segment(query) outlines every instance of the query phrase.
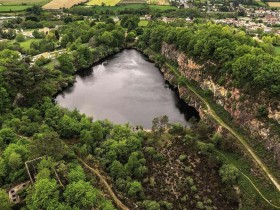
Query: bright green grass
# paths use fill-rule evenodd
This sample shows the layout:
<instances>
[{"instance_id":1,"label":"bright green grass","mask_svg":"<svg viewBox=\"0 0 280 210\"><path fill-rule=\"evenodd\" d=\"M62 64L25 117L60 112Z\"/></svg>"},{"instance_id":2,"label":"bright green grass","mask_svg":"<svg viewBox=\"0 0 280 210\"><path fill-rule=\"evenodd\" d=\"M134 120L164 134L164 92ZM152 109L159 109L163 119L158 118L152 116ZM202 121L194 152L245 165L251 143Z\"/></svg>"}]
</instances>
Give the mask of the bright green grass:
<instances>
[{"instance_id":1,"label":"bright green grass","mask_svg":"<svg viewBox=\"0 0 280 210\"><path fill-rule=\"evenodd\" d=\"M20 46L24 49L26 50L30 49L30 46L31 42L35 39L28 39L23 42L20 42Z\"/></svg>"},{"instance_id":2,"label":"bright green grass","mask_svg":"<svg viewBox=\"0 0 280 210\"><path fill-rule=\"evenodd\" d=\"M119 3L120 0L91 0L86 4L89 5L96 5L101 6L103 2L106 6L114 6L118 3Z\"/></svg>"},{"instance_id":3,"label":"bright green grass","mask_svg":"<svg viewBox=\"0 0 280 210\"><path fill-rule=\"evenodd\" d=\"M44 66L52 70L54 69L56 65L60 65L59 64L58 60L54 59L56 60L53 60L45 65Z\"/></svg>"},{"instance_id":4,"label":"bright green grass","mask_svg":"<svg viewBox=\"0 0 280 210\"><path fill-rule=\"evenodd\" d=\"M19 42L20 46L21 47L25 50L29 50L30 49L30 45L32 41L39 40L41 39L28 39L23 42Z\"/></svg>"},{"instance_id":5,"label":"bright green grass","mask_svg":"<svg viewBox=\"0 0 280 210\"><path fill-rule=\"evenodd\" d=\"M23 11L30 7L32 6L23 5L19 5L15 6L16 5L10 6L6 6L0 5L0 12L12 12L19 11Z\"/></svg>"},{"instance_id":6,"label":"bright green grass","mask_svg":"<svg viewBox=\"0 0 280 210\"><path fill-rule=\"evenodd\" d=\"M49 0L0 0L0 4L5 5L14 5L18 6L22 5L20 6L25 5L43 5L51 1Z\"/></svg>"},{"instance_id":7,"label":"bright green grass","mask_svg":"<svg viewBox=\"0 0 280 210\"><path fill-rule=\"evenodd\" d=\"M140 20L139 24L137 25L142 26L147 26L149 22L148 20Z\"/></svg>"},{"instance_id":8,"label":"bright green grass","mask_svg":"<svg viewBox=\"0 0 280 210\"><path fill-rule=\"evenodd\" d=\"M280 55L280 46L275 46L274 48L277 55Z\"/></svg>"}]
</instances>

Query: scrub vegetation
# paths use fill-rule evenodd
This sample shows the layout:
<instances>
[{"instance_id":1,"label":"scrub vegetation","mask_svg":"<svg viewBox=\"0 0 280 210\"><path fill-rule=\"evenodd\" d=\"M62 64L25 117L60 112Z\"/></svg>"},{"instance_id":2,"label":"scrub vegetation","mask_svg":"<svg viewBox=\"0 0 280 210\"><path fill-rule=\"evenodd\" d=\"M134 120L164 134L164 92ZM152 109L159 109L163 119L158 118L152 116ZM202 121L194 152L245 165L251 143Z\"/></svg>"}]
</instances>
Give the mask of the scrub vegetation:
<instances>
[{"instance_id":1,"label":"scrub vegetation","mask_svg":"<svg viewBox=\"0 0 280 210\"><path fill-rule=\"evenodd\" d=\"M170 124L167 116L156 117L150 130L143 130L141 126L115 125L107 120L101 121L95 120L75 110L71 111L61 107L53 101L53 96L75 81L74 72L88 68L105 58L115 54L126 48L136 48L149 56L160 67L167 67L165 72L171 75L170 83L188 89L193 96L200 97L205 103L200 106L208 111L215 110L223 119L227 116L218 105L211 101L211 95L196 84L180 74L177 63L163 56L161 51L163 43L172 45L188 56L197 60L199 64L212 64L204 71L222 84L226 81L254 96L262 92L271 99L278 98L280 93L280 61L271 42L257 42L241 30L208 22L196 22L187 25L180 20L167 24L153 19L157 15L166 14L170 17L201 16L195 9L179 10L172 6L135 5L112 7L104 13L108 7L91 7L81 6L65 9L63 14L44 11L39 6L33 6L25 12L25 16L5 21L0 31L1 38L6 39L0 42L0 209L66 209L100 209L104 210L123 209L165 210L183 209L229 210L233 209L252 210L276 209L280 207L279 192L274 186L260 171L251 158L240 149L240 143L232 133L222 131L215 125L207 121L192 119L192 126L187 128L179 124ZM26 185L18 193L20 199L19 203L10 200L7 193L23 183ZM140 20L139 15L153 14L152 20ZM118 23L113 18L111 12L120 14ZM265 109L259 108L260 116L266 115ZM24 32L31 31L33 35L23 36ZM34 185L28 185L26 181L31 181Z\"/></svg>"}]
</instances>

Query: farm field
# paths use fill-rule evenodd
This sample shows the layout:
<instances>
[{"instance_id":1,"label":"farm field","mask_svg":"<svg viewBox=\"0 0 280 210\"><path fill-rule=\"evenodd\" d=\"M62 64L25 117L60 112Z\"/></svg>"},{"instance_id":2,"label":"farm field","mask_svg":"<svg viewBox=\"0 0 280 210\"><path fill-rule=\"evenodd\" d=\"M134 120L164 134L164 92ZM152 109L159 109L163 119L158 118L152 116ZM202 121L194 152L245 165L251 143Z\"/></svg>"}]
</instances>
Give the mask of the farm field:
<instances>
[{"instance_id":1,"label":"farm field","mask_svg":"<svg viewBox=\"0 0 280 210\"><path fill-rule=\"evenodd\" d=\"M267 2L267 4L271 7L280 7L280 2Z\"/></svg>"},{"instance_id":2,"label":"farm field","mask_svg":"<svg viewBox=\"0 0 280 210\"><path fill-rule=\"evenodd\" d=\"M0 12L11 12L22 11L30 7L31 7L31 5L27 6L29 5L11 5L3 6L5 5L0 5Z\"/></svg>"},{"instance_id":3,"label":"farm field","mask_svg":"<svg viewBox=\"0 0 280 210\"><path fill-rule=\"evenodd\" d=\"M46 4L52 0L0 0L0 4L5 5L42 5Z\"/></svg>"},{"instance_id":4,"label":"farm field","mask_svg":"<svg viewBox=\"0 0 280 210\"><path fill-rule=\"evenodd\" d=\"M70 8L75 5L80 3L87 2L87 0L53 0L42 7L44 8L42 9L57 9L66 8Z\"/></svg>"},{"instance_id":5,"label":"farm field","mask_svg":"<svg viewBox=\"0 0 280 210\"><path fill-rule=\"evenodd\" d=\"M119 4L120 0L90 0L87 4L87 5L92 6L94 5L101 6L103 2L106 6L115 6L118 2Z\"/></svg>"}]
</instances>

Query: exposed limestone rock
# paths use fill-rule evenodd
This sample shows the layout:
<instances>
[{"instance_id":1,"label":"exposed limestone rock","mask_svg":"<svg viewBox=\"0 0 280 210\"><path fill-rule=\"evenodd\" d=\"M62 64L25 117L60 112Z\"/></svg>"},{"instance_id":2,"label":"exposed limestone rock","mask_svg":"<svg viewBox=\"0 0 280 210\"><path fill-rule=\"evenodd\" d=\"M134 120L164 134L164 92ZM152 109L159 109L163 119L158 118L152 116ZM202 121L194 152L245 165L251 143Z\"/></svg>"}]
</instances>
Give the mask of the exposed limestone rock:
<instances>
[{"instance_id":1,"label":"exposed limestone rock","mask_svg":"<svg viewBox=\"0 0 280 210\"><path fill-rule=\"evenodd\" d=\"M179 52L174 45L163 43L161 52L167 59L178 63L178 68L181 74L190 80L196 81L202 89L208 89L213 93L215 102L221 105L233 117L233 121L236 125L240 126L246 130L257 140L257 139L261 140L266 149L273 152L275 157L280 167L280 137L274 133L268 123L257 118L258 111L259 107L263 106L267 107L268 118L273 119L280 124L280 101L268 101L263 97L262 92L257 98L243 93L238 89L228 84L224 86L217 84L210 75L207 75L207 71L205 70L209 65L212 66L215 64L209 63L201 65L189 58L183 53ZM202 119L205 114L203 106L196 97L184 88L179 88L179 92L182 98L184 98L189 105L194 106L199 112Z\"/></svg>"}]
</instances>

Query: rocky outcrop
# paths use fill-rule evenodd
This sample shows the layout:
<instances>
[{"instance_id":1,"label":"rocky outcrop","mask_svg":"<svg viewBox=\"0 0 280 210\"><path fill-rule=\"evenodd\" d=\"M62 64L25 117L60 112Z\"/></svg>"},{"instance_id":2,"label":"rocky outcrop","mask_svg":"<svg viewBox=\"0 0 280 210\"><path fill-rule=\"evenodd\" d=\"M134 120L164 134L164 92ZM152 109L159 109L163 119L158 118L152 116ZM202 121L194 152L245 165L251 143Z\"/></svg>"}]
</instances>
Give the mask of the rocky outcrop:
<instances>
[{"instance_id":1,"label":"rocky outcrop","mask_svg":"<svg viewBox=\"0 0 280 210\"><path fill-rule=\"evenodd\" d=\"M255 145L261 141L265 148L273 153L276 160L280 167L280 137L273 129L269 122L269 119L274 121L277 126L280 126L280 101L269 99L260 94L259 96L253 98L253 97L242 92L242 90L232 87L230 81L226 82L224 86L219 85L207 71L207 68L215 67L215 64L209 62L205 64L199 64L176 49L174 45L163 43L162 48L162 55L169 60L177 63L180 74L185 76L186 78L197 82L202 89L211 91L217 104L221 105L231 116L235 124L241 127L249 133L253 138L255 142L250 142ZM196 101L198 100L188 97L187 101L190 105L196 107L201 115L203 112L201 104ZM268 113L267 118L258 118L260 107L265 108L267 113Z\"/></svg>"}]
</instances>

